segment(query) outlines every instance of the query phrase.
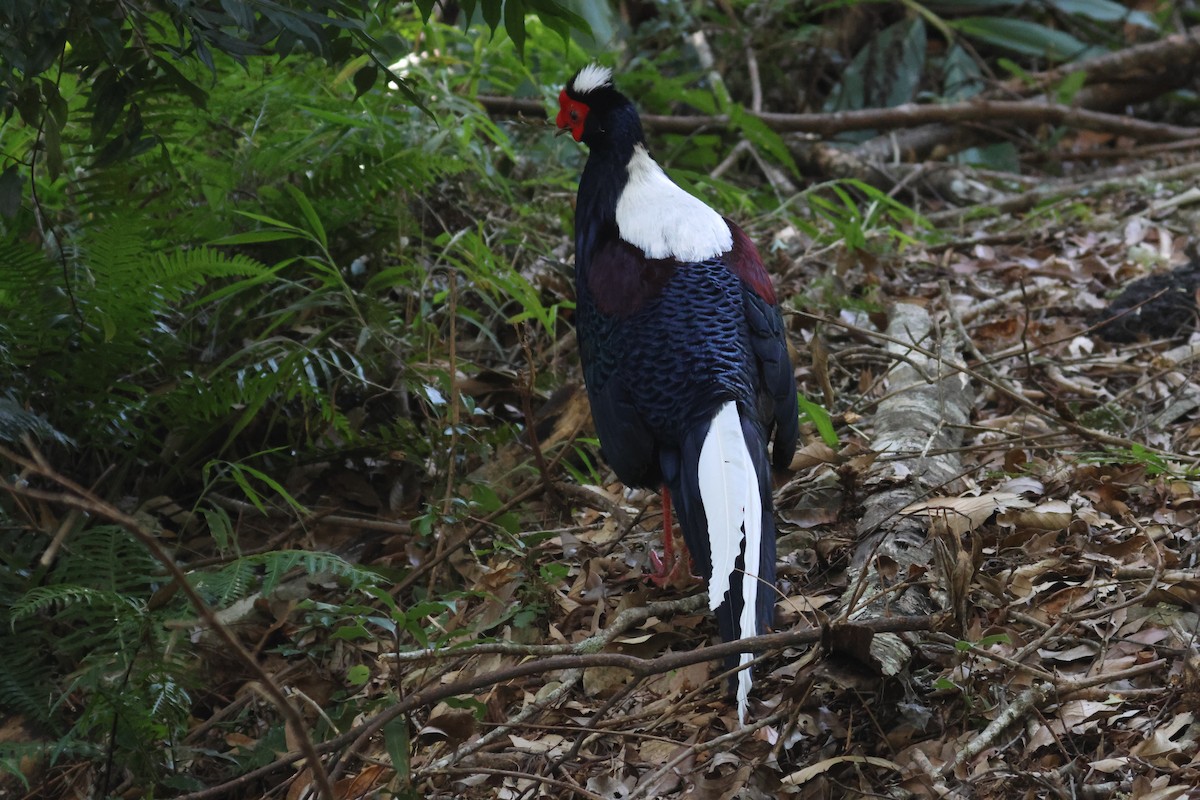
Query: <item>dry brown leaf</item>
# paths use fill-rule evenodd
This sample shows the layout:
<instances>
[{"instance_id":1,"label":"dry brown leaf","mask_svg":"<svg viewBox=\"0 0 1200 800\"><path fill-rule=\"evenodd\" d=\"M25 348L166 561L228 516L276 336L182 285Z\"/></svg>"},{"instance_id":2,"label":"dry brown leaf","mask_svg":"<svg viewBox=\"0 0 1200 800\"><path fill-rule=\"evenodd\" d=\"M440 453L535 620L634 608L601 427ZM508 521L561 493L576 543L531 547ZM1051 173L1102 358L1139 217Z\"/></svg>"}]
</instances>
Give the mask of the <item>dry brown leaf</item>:
<instances>
[{"instance_id":1,"label":"dry brown leaf","mask_svg":"<svg viewBox=\"0 0 1200 800\"><path fill-rule=\"evenodd\" d=\"M841 764L861 764L873 766L898 772L903 772L903 768L894 762L886 759L869 756L848 755L829 758L785 776L780 782L784 785L800 786L813 778Z\"/></svg>"},{"instance_id":2,"label":"dry brown leaf","mask_svg":"<svg viewBox=\"0 0 1200 800\"><path fill-rule=\"evenodd\" d=\"M822 441L818 440L808 444L798 450L789 466L789 470L796 471L807 469L822 464L837 464L841 459L836 451Z\"/></svg>"},{"instance_id":3,"label":"dry brown leaf","mask_svg":"<svg viewBox=\"0 0 1200 800\"><path fill-rule=\"evenodd\" d=\"M471 738L476 729L476 718L472 712L465 710L456 710L445 706L434 710L424 726L418 730L417 736L444 740L456 747Z\"/></svg>"},{"instance_id":4,"label":"dry brown leaf","mask_svg":"<svg viewBox=\"0 0 1200 800\"><path fill-rule=\"evenodd\" d=\"M298 771L296 776L289 786L285 795L286 800L300 800L306 797L315 796L315 793L311 792L313 788L312 781L312 772L306 767L302 767Z\"/></svg>"},{"instance_id":5,"label":"dry brown leaf","mask_svg":"<svg viewBox=\"0 0 1200 800\"><path fill-rule=\"evenodd\" d=\"M1169 757L1182 754L1186 751L1194 751L1196 742L1195 733L1190 731L1191 735L1178 735L1186 728L1190 728L1195 720L1195 712L1188 711L1175 715L1163 725L1155 729L1149 737L1133 747L1129 752L1132 757L1145 759L1161 766L1173 766Z\"/></svg>"},{"instance_id":6,"label":"dry brown leaf","mask_svg":"<svg viewBox=\"0 0 1200 800\"><path fill-rule=\"evenodd\" d=\"M743 791L752 773L753 766L735 757L735 762L740 765L726 773L711 774L707 772L693 778L694 782L689 791L680 798L680 800L735 800L745 795Z\"/></svg>"},{"instance_id":7,"label":"dry brown leaf","mask_svg":"<svg viewBox=\"0 0 1200 800\"><path fill-rule=\"evenodd\" d=\"M338 781L334 788L337 800L361 800L369 796L372 791L383 782L384 778L392 771L390 767L379 764L368 764L356 776Z\"/></svg>"},{"instance_id":8,"label":"dry brown leaf","mask_svg":"<svg viewBox=\"0 0 1200 800\"><path fill-rule=\"evenodd\" d=\"M577 536L580 541L596 546L609 545L619 540L626 532L613 516L609 515L599 527L590 527L578 532Z\"/></svg>"},{"instance_id":9,"label":"dry brown leaf","mask_svg":"<svg viewBox=\"0 0 1200 800\"><path fill-rule=\"evenodd\" d=\"M509 738L513 746L519 750L528 753L544 755L559 755L562 751L562 746L566 740L560 734L547 733L536 739L528 739L515 734L510 734Z\"/></svg>"},{"instance_id":10,"label":"dry brown leaf","mask_svg":"<svg viewBox=\"0 0 1200 800\"><path fill-rule=\"evenodd\" d=\"M1119 772L1126 768L1130 760L1128 756L1120 756L1109 758L1101 759L1091 762L1088 767L1102 773L1109 774Z\"/></svg>"},{"instance_id":11,"label":"dry brown leaf","mask_svg":"<svg viewBox=\"0 0 1200 800\"><path fill-rule=\"evenodd\" d=\"M633 677L633 673L626 669L615 667L600 666L586 668L583 673L583 683L585 694L590 697L606 696L613 691L624 686Z\"/></svg>"},{"instance_id":12,"label":"dry brown leaf","mask_svg":"<svg viewBox=\"0 0 1200 800\"><path fill-rule=\"evenodd\" d=\"M1037 726L1027 742L1025 750L1027 754L1032 755L1044 748L1051 747L1056 747L1064 734L1063 723L1058 719L1052 719L1046 724Z\"/></svg>"},{"instance_id":13,"label":"dry brown leaf","mask_svg":"<svg viewBox=\"0 0 1200 800\"><path fill-rule=\"evenodd\" d=\"M1060 704L1058 711L1058 716L1062 721L1067 730L1077 734L1081 734L1098 728L1100 721L1112 711L1112 707L1105 703L1086 700L1069 700Z\"/></svg>"},{"instance_id":14,"label":"dry brown leaf","mask_svg":"<svg viewBox=\"0 0 1200 800\"><path fill-rule=\"evenodd\" d=\"M1064 651L1060 651L1044 648L1038 650L1038 654L1042 657L1048 659L1066 662L1070 662L1085 659L1094 659L1097 655L1098 648L1096 646L1087 644L1082 644Z\"/></svg>"},{"instance_id":15,"label":"dry brown leaf","mask_svg":"<svg viewBox=\"0 0 1200 800\"><path fill-rule=\"evenodd\" d=\"M916 502L905 507L899 513L903 515L929 518L931 526L936 525L951 533L959 535L978 528L994 514L1017 508L1027 508L1033 506L1030 501L1013 492L994 492L973 496L964 496L932 498Z\"/></svg>"},{"instance_id":16,"label":"dry brown leaf","mask_svg":"<svg viewBox=\"0 0 1200 800\"><path fill-rule=\"evenodd\" d=\"M997 515L997 523L1003 526L1025 529L1057 531L1066 529L1070 525L1072 518L1072 510L1065 501L1051 500L1034 505L1007 510Z\"/></svg>"}]
</instances>

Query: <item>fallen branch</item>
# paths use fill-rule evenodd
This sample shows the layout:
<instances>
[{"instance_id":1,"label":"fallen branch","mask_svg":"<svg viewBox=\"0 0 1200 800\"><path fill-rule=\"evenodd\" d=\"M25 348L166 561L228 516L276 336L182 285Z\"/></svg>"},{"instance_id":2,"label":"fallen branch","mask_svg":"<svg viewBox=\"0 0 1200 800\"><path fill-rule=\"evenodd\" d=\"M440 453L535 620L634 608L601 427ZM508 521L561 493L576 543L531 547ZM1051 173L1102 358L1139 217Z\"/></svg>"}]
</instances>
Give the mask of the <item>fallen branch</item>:
<instances>
[{"instance_id":1,"label":"fallen branch","mask_svg":"<svg viewBox=\"0 0 1200 800\"><path fill-rule=\"evenodd\" d=\"M465 774L469 775L482 774L513 778L554 788L567 794L557 796L567 796L571 794L576 794L592 800L606 800L604 797L572 783L536 774L509 770L473 766L468 768L447 767L426 771L452 774Z\"/></svg>"},{"instance_id":2,"label":"fallen branch","mask_svg":"<svg viewBox=\"0 0 1200 800\"><path fill-rule=\"evenodd\" d=\"M552 706L569 695L583 678L583 669L568 671L564 676L562 683L548 695L528 705L510 719L498 725L474 741L459 747L451 754L439 760L419 772L435 772L461 762L498 740L525 723L535 714L544 709Z\"/></svg>"},{"instance_id":3,"label":"fallen branch","mask_svg":"<svg viewBox=\"0 0 1200 800\"><path fill-rule=\"evenodd\" d=\"M532 657L543 657L574 654L579 655L601 651L617 637L627 631L635 625L652 617L692 613L707 607L708 597L706 591L683 599L671 601L658 601L628 608L618 614L606 628L575 644L561 645L537 645L508 642L488 642L460 647L434 648L384 654L380 655L380 660L394 660L400 662L416 662L439 658L456 657L466 657L484 654L501 654Z\"/></svg>"},{"instance_id":4,"label":"fallen branch","mask_svg":"<svg viewBox=\"0 0 1200 800\"><path fill-rule=\"evenodd\" d=\"M952 153L990 139L981 126L1001 128L1047 124L1064 125L1154 142L1185 141L1196 137L1196 129L1141 120L1118 111L1189 84L1200 60L1200 27L1193 27L1180 34L1006 81L968 102L945 104L906 104L889 108L863 109L829 113L764 113L754 109L746 112L779 133L807 134L807 138L792 144L796 159L806 171L833 177L857 178L881 187L895 183L882 165L902 161L925 161L936 149ZM692 134L702 130L729 129L732 120L725 115L646 115L641 118L647 129L660 132ZM484 96L477 99L489 112L522 115L544 120L548 111L543 101ZM856 130L878 130L886 132L847 151L811 139ZM1084 87L1066 105L1047 93L1067 76L1081 72L1086 75Z\"/></svg>"},{"instance_id":5,"label":"fallen branch","mask_svg":"<svg viewBox=\"0 0 1200 800\"><path fill-rule=\"evenodd\" d=\"M316 751L323 754L339 750L376 734L391 720L420 708L429 707L450 697L470 694L486 687L532 675L598 666L621 667L641 677L663 673L701 662L719 660L738 653L779 651L789 647L817 643L830 632L828 626L759 636L646 659L617 653L596 653L559 656L533 660L491 673L472 676L451 684L433 687L406 697L363 723L317 746ZM209 800L242 789L248 784L271 775L306 757L304 753L287 753L271 763L222 784L181 796L175 800ZM891 617L866 620L852 626L875 634L937 630L942 618L935 616L919 617Z\"/></svg>"},{"instance_id":6,"label":"fallen branch","mask_svg":"<svg viewBox=\"0 0 1200 800\"><path fill-rule=\"evenodd\" d=\"M681 763L701 753L722 748L753 736L758 730L777 723L787 718L787 712L778 712L750 725L744 726L704 742L694 743L685 747L670 760L654 772L642 777L637 788L628 796L628 800L640 800L645 797L656 796L649 793L659 790L659 782Z\"/></svg>"},{"instance_id":7,"label":"fallen branch","mask_svg":"<svg viewBox=\"0 0 1200 800\"><path fill-rule=\"evenodd\" d=\"M1200 136L1200 129L1147 121L1121 114L1113 114L1072 105L1054 103L1038 98L1025 100L998 100L980 99L948 104L926 104L908 103L896 106L821 113L797 113L745 112L779 133L800 133L823 138L853 131L880 129L892 130L947 123L1059 124L1155 142L1188 140ZM662 133L692 134L704 130L729 128L732 123L728 115L664 115L642 114L641 119L647 129ZM546 117L547 110L541 101L479 95L478 100L483 107L492 112L514 113L539 119Z\"/></svg>"},{"instance_id":8,"label":"fallen branch","mask_svg":"<svg viewBox=\"0 0 1200 800\"><path fill-rule=\"evenodd\" d=\"M1041 681L1026 689L995 717L989 725L959 751L953 760L943 765L941 772L944 776L952 773L956 767L963 765L992 745L1010 725L1024 718L1030 710L1040 705L1052 694L1054 687L1049 682Z\"/></svg>"},{"instance_id":9,"label":"fallen branch","mask_svg":"<svg viewBox=\"0 0 1200 800\"><path fill-rule=\"evenodd\" d=\"M894 360L887 374L888 394L878 402L871 450L892 459L876 459L863 482L868 493L857 528L858 541L851 563L851 577L842 605L853 621L867 621L897 610L903 614L928 614L938 605L924 588L886 577L888 564L898 576L927 571L932 565L943 566L940 584L950 596L944 606L959 609L964 599L963 581L957 579L957 560L947 566L935 557L935 538L927 535L927 524L898 513L902 508L957 479L962 468L957 452L974 399L968 382L955 366L961 361L952 342L925 343L933 334L933 323L924 308L900 302L892 307L885 341L887 353ZM876 636L869 644L870 655L884 675L896 675L910 656L908 647L896 636Z\"/></svg>"},{"instance_id":10,"label":"fallen branch","mask_svg":"<svg viewBox=\"0 0 1200 800\"><path fill-rule=\"evenodd\" d=\"M1056 703L1068 699L1074 694L1097 686L1129 679L1157 671L1169 665L1167 659L1158 659L1120 672L1096 675L1084 679L1063 681L1057 684L1046 681L1039 681L1025 690L1008 706L995 717L989 725L959 751L954 760L946 763L941 770L943 775L950 775L955 768L963 765L994 744L1009 726L1025 717L1031 709L1042 706L1052 696Z\"/></svg>"}]
</instances>

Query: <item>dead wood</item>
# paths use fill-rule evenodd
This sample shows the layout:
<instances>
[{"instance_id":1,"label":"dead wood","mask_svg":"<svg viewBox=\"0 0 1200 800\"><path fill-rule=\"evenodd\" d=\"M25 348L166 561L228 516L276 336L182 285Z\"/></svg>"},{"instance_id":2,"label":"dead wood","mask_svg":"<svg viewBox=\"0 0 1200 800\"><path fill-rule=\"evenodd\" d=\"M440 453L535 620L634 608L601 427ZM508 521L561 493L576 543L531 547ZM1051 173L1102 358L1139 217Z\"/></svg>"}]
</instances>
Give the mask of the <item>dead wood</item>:
<instances>
[{"instance_id":1,"label":"dead wood","mask_svg":"<svg viewBox=\"0 0 1200 800\"><path fill-rule=\"evenodd\" d=\"M1157 80L1140 83L1115 83L1086 86L1078 92L1070 105L1057 104L1045 95L1018 101L990 101L991 91L974 104L981 109L988 108L998 113L982 113L974 117L955 106L941 106L952 112L937 122L882 134L843 153L841 157L843 172L837 177L859 177L877 184L882 164L901 162L918 162L930 158L940 159L971 146L998 140L1007 131L1046 124L1061 125L1141 139L1182 141L1191 138L1183 132L1192 129L1161 125L1110 111L1145 102L1186 85L1191 79L1200 57L1200 46L1190 60L1178 70L1164 73ZM832 146L807 142L809 149L828 149ZM858 174L851 174L845 170L849 164L857 164ZM800 142L796 146L803 152L806 143Z\"/></svg>"},{"instance_id":2,"label":"dead wood","mask_svg":"<svg viewBox=\"0 0 1200 800\"><path fill-rule=\"evenodd\" d=\"M887 395L878 403L871 449L880 455L865 478L864 487L868 493L857 528L858 542L852 562L850 587L843 602L852 620L859 621L894 615L927 615L949 605L942 591L931 591L911 576L935 574L936 550L923 522L899 513L904 507L934 492L942 492L957 483L962 469L957 449L962 443L961 431L969 418L974 399L969 384L956 364L959 360L956 343L949 335L939 341L932 321L924 307L901 303L892 307L887 333L890 340L886 350L894 362L887 375ZM895 633L874 636L869 653L883 674L896 674L910 656L907 645Z\"/></svg>"},{"instance_id":3,"label":"dead wood","mask_svg":"<svg viewBox=\"0 0 1200 800\"><path fill-rule=\"evenodd\" d=\"M945 158L949 154L1008 135L1013 130L1055 124L1117 135L1144 142L1185 141L1196 137L1196 129L1143 120L1117 112L1190 84L1200 66L1200 26L1180 34L1000 83L971 101L946 104L908 104L887 108L860 109L827 113L788 113L748 112L777 132L796 134L789 143L800 167L807 173L834 178L856 178L881 188L890 188L898 182L883 165ZM690 134L703 130L728 128L732 122L726 115L642 115L644 126L657 132ZM499 97L479 97L479 102L490 112L545 119L547 109L542 101ZM817 139L855 130L880 130L881 134L851 149L837 148ZM1080 71L1086 74L1085 86L1066 104L1057 101L1051 90L1065 78Z\"/></svg>"}]
</instances>

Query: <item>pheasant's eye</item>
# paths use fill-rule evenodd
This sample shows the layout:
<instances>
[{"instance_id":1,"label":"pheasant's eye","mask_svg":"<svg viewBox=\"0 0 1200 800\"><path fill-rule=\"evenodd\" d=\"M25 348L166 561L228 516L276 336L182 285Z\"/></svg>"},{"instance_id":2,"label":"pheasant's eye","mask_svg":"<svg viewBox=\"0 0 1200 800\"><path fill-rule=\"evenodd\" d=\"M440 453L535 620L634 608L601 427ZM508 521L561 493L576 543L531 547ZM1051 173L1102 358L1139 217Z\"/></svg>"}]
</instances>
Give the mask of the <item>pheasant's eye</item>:
<instances>
[{"instance_id":1,"label":"pheasant's eye","mask_svg":"<svg viewBox=\"0 0 1200 800\"><path fill-rule=\"evenodd\" d=\"M579 114L578 110L573 108L569 113L572 122L579 122Z\"/></svg>"}]
</instances>

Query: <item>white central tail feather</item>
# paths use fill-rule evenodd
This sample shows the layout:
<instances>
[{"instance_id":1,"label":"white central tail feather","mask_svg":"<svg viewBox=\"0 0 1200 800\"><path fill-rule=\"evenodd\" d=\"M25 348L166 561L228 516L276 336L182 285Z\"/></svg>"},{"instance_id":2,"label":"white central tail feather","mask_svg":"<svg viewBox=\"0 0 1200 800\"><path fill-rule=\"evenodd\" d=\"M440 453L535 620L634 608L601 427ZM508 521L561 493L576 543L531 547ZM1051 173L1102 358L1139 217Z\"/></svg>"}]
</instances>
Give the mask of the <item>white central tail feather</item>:
<instances>
[{"instance_id":1,"label":"white central tail feather","mask_svg":"<svg viewBox=\"0 0 1200 800\"><path fill-rule=\"evenodd\" d=\"M716 610L724 600L744 541L744 574L742 582L742 610L738 621L740 638L756 635L757 604L762 526L762 510L758 476L746 441L735 402L726 402L715 414L699 454L697 473L699 492L707 519L712 571L709 583L710 610ZM749 668L739 671L737 693L739 721L744 724L752 676ZM743 667L753 658L752 654L742 653L739 661Z\"/></svg>"}]
</instances>

